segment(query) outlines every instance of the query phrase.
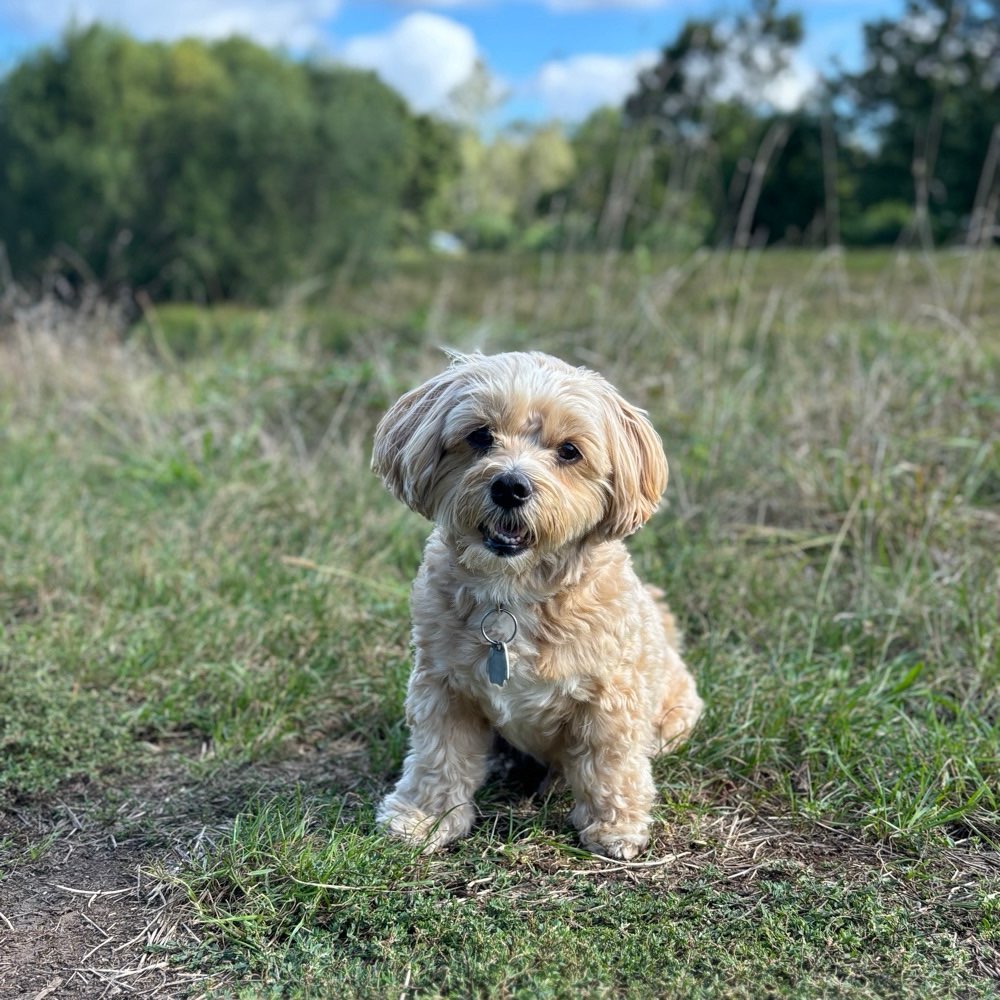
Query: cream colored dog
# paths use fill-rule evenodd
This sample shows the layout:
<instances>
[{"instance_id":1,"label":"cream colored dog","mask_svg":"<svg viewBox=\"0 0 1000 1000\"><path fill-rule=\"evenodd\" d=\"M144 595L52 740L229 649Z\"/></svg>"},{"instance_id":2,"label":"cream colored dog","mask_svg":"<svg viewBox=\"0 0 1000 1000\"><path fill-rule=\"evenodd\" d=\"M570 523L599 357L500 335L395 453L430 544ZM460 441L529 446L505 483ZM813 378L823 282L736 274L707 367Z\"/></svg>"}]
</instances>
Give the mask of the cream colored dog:
<instances>
[{"instance_id":1,"label":"cream colored dog","mask_svg":"<svg viewBox=\"0 0 1000 1000\"><path fill-rule=\"evenodd\" d=\"M540 353L456 356L448 369L402 397L383 418L376 432L373 467L396 497L435 523L412 591L414 661L405 705L412 743L396 789L381 802L377 819L390 833L432 851L468 833L475 817L473 795L485 779L495 730L518 748L561 771L576 797L571 819L585 848L616 858L633 858L647 843L654 793L650 758L682 741L699 717L703 704L681 656L673 618L654 589L639 582L622 541L654 514L667 481L667 465L660 440L643 412L627 404L601 376Z\"/></svg>"}]
</instances>

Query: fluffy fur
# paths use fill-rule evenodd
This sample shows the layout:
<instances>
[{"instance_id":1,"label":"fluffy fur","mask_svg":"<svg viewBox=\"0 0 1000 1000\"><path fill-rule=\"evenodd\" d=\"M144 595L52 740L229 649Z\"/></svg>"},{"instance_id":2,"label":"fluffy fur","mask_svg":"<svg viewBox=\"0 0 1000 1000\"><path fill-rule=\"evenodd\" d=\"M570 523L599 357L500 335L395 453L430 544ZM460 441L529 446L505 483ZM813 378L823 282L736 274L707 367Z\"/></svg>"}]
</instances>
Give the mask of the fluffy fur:
<instances>
[{"instance_id":1,"label":"fluffy fur","mask_svg":"<svg viewBox=\"0 0 1000 1000\"><path fill-rule=\"evenodd\" d=\"M458 356L447 370L402 397L383 418L376 432L373 467L396 497L435 523L412 593L414 663L405 704L412 743L397 788L381 802L377 819L390 833L431 851L469 833L475 814L473 795L485 778L495 730L513 745L562 772L576 797L571 819L585 848L616 858L632 858L647 845L654 790L650 758L684 740L703 708L692 677L681 658L673 619L656 590L639 582L622 541L655 512L668 480L662 444L643 411L628 404L601 376L539 353ZM502 688L490 683L485 667L489 648L480 630L484 615L501 606L517 617L517 635L509 645L510 679ZM487 626L498 639L510 635L510 620L495 617Z\"/></svg>"}]
</instances>

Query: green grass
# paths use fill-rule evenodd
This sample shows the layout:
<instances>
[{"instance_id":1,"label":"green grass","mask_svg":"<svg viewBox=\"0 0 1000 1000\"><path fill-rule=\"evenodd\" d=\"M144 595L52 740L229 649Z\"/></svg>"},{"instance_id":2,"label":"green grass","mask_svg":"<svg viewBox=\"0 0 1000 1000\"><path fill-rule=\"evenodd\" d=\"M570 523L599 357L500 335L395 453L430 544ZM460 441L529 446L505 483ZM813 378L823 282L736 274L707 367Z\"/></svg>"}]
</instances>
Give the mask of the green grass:
<instances>
[{"instance_id":1,"label":"green grass","mask_svg":"<svg viewBox=\"0 0 1000 1000\"><path fill-rule=\"evenodd\" d=\"M66 312L49 303L11 307L0 337L0 797L10 816L72 798L80 821L144 842L146 864L170 884L180 933L169 959L205 972L210 996L325 997L334 982L349 996L993 996L1000 976L1000 607L1000 279L996 255L776 254L473 259L446 263L408 262L359 284L338 283L327 301L266 312L172 308L124 331L111 314ZM565 794L529 803L496 781L480 797L483 820L469 840L430 860L385 840L373 829L373 805L396 774L406 742L401 713L407 666L407 595L427 526L387 496L367 467L374 422L399 393L444 363L438 345L493 350L531 345L599 369L650 411L672 461L668 506L631 544L640 572L669 593L709 710L688 747L656 764L661 796L654 844L641 867L592 860L575 847ZM27 833L12 820L0 824L0 874L29 867L61 837L56 819Z\"/></svg>"},{"instance_id":2,"label":"green grass","mask_svg":"<svg viewBox=\"0 0 1000 1000\"><path fill-rule=\"evenodd\" d=\"M919 984L926 994L989 995L987 983L977 992L973 955L953 939L956 926L975 933L975 910L987 906L986 894L971 887L946 899L935 898L930 883L908 881L900 869L884 868L875 879L844 870L844 860L806 863L779 856L736 873L682 851L667 867L625 868L587 858L526 828L512 838L476 834L466 848L447 861L422 859L390 843L373 850L368 817L349 825L333 810L311 816L298 802L267 803L241 819L207 864L185 882L200 916L226 943L228 957L262 971L270 986L234 992L243 996L287 996L289 968L295 970L294 996L328 996L331 983L341 984L346 995L385 996L409 982L418 992L454 996L574 996L613 993L634 997L745 995L885 995Z\"/></svg>"}]
</instances>

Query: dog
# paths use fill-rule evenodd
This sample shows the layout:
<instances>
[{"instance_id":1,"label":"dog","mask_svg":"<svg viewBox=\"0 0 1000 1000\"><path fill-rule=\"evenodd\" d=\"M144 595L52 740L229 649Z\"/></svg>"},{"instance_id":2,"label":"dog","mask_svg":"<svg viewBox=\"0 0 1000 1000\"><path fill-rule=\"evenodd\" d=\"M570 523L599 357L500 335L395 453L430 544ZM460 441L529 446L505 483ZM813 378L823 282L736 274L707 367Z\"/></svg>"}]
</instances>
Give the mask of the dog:
<instances>
[{"instance_id":1,"label":"dog","mask_svg":"<svg viewBox=\"0 0 1000 1000\"><path fill-rule=\"evenodd\" d=\"M411 602L414 660L405 706L411 741L400 780L378 807L376 822L390 834L430 852L468 834L476 817L473 796L486 778L495 733L565 778L575 799L570 818L585 849L613 858L630 860L647 846L655 791L650 760L684 741L703 710L694 679L683 661L675 622L657 589L640 583L623 542L655 513L667 484L668 466L660 439L643 411L627 403L603 377L539 352L454 355L448 369L401 397L379 422L371 466L397 498L434 523L415 582Z\"/></svg>"}]
</instances>

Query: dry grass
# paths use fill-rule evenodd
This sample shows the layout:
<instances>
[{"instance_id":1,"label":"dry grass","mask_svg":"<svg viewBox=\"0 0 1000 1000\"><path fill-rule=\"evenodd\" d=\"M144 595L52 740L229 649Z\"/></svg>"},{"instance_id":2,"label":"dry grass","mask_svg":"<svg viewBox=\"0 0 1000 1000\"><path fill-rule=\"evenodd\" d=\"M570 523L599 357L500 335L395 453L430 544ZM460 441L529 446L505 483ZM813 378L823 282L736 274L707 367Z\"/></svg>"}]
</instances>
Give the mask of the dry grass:
<instances>
[{"instance_id":1,"label":"dry grass","mask_svg":"<svg viewBox=\"0 0 1000 1000\"><path fill-rule=\"evenodd\" d=\"M0 338L0 687L1 925L9 980L36 962L37 989L107 989L139 985L130 973L209 976L191 991L223 996L322 996L333 980L348 994L490 995L993 995L1000 939L998 716L1000 696L996 551L1000 548L1000 269L986 252L962 256L713 254L662 260L641 255L402 264L361 284L339 283L326 302L267 313L164 308L130 331L96 302L83 311L8 300ZM669 506L633 543L643 574L666 589L680 618L710 711L689 748L658 765L660 829L651 855L635 866L596 860L575 849L562 796L531 800L497 780L479 800L483 820L471 839L441 858L422 859L374 834L370 806L397 769L404 741L400 706L407 668L406 595L427 527L388 498L366 468L374 421L400 392L443 364L436 347L538 347L600 369L649 409L671 456ZM52 922L64 905L94 920L40 965L23 948L40 938L20 901L28 884L43 888ZM118 892L92 905L125 904L120 928L51 883ZM117 980L103 960L123 943Z\"/></svg>"}]
</instances>

